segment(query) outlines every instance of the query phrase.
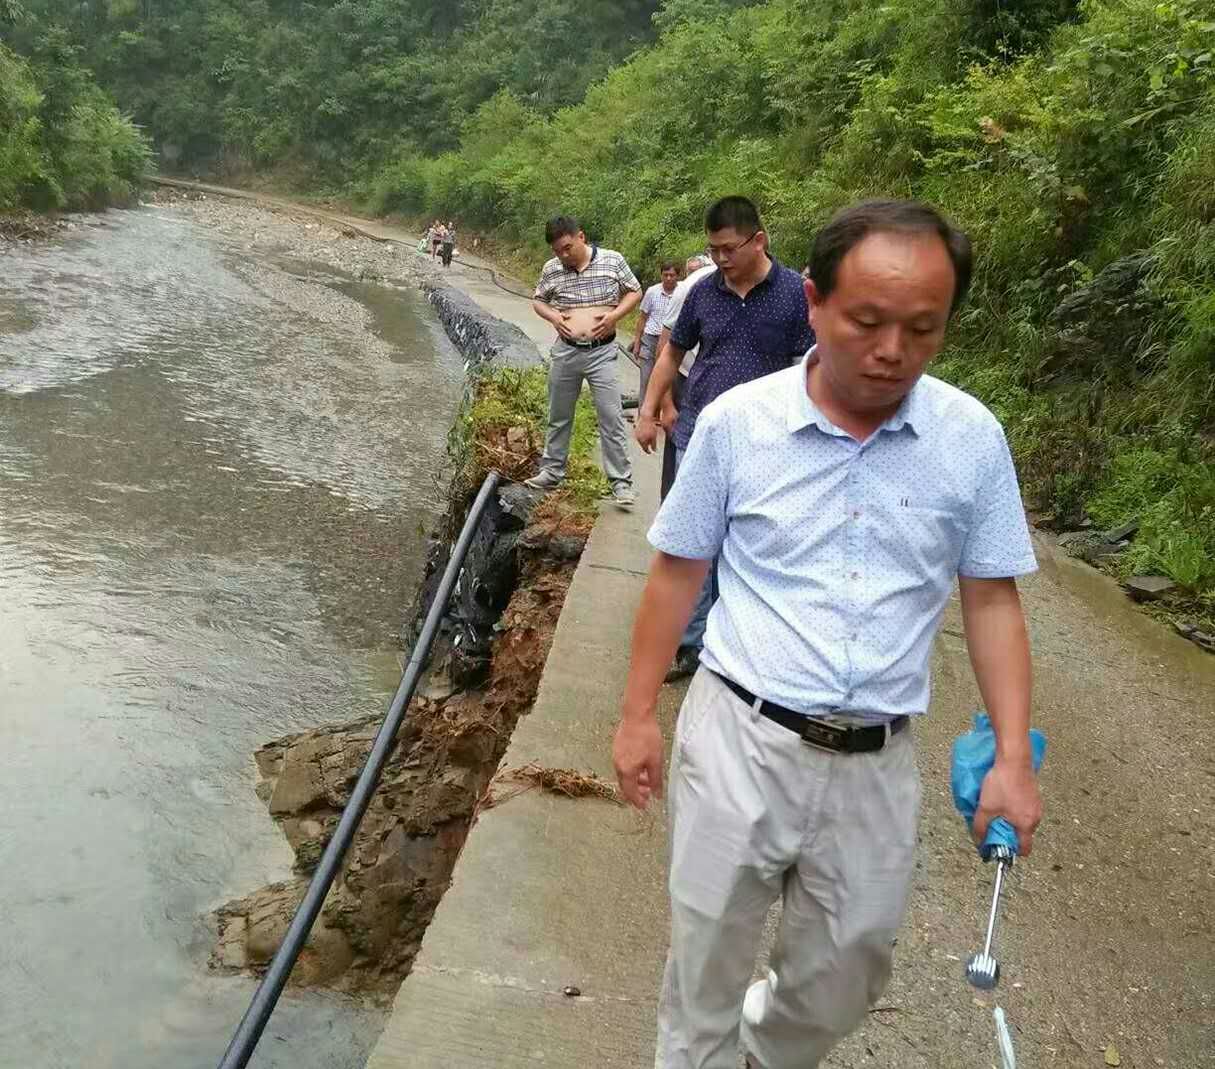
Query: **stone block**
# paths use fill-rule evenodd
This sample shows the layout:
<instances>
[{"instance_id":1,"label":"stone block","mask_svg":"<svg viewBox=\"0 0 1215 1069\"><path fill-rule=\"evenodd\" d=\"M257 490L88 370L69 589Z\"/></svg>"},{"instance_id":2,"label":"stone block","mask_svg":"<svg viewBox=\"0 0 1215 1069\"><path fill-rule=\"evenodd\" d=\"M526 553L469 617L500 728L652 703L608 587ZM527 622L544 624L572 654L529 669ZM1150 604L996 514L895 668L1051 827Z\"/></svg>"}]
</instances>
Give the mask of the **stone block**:
<instances>
[{"instance_id":1,"label":"stone block","mask_svg":"<svg viewBox=\"0 0 1215 1069\"><path fill-rule=\"evenodd\" d=\"M277 780L269 805L271 814L278 815L303 812L318 805L326 800L326 789L319 765L313 759L297 759L294 751L288 754Z\"/></svg>"},{"instance_id":2,"label":"stone block","mask_svg":"<svg viewBox=\"0 0 1215 1069\"><path fill-rule=\"evenodd\" d=\"M1127 591L1134 600L1142 602L1158 600L1174 590L1177 585L1174 581L1162 576L1149 575L1132 577L1125 584Z\"/></svg>"},{"instance_id":3,"label":"stone block","mask_svg":"<svg viewBox=\"0 0 1215 1069\"><path fill-rule=\"evenodd\" d=\"M1107 532L1103 536L1104 540L1109 543L1119 543L1133 538L1138 531L1140 526L1140 520L1134 520Z\"/></svg>"}]
</instances>

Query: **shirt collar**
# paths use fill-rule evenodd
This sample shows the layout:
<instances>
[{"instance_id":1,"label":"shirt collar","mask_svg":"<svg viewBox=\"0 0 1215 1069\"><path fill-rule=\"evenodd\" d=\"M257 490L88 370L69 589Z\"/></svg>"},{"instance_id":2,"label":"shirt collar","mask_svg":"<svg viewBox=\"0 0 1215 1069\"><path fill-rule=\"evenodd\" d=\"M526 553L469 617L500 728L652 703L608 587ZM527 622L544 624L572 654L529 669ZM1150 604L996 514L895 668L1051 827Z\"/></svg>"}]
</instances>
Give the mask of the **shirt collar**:
<instances>
[{"instance_id":1,"label":"shirt collar","mask_svg":"<svg viewBox=\"0 0 1215 1069\"><path fill-rule=\"evenodd\" d=\"M774 256L768 253L769 269L764 278L757 282L750 292L754 291L771 283L777 276L781 266ZM735 296L734 291L729 289L724 275L719 268L713 274L714 284L719 291L730 293Z\"/></svg>"},{"instance_id":2,"label":"shirt collar","mask_svg":"<svg viewBox=\"0 0 1215 1069\"><path fill-rule=\"evenodd\" d=\"M799 366L801 372L795 377L793 389L789 396L786 415L787 428L792 435L814 424L824 433L834 436L847 436L845 432L834 424L815 404L810 397L807 388L807 378L811 364L817 360L817 345L813 345L806 352ZM924 424L925 415L923 390L918 382L904 398L896 412L878 428L878 432L885 430L896 432L909 428L917 437Z\"/></svg>"},{"instance_id":3,"label":"shirt collar","mask_svg":"<svg viewBox=\"0 0 1215 1069\"><path fill-rule=\"evenodd\" d=\"M567 267L563 264L561 265L564 271L576 274L580 274L586 271L596 259L599 251L597 244L591 244L591 256L586 265L581 271L579 269Z\"/></svg>"}]
</instances>

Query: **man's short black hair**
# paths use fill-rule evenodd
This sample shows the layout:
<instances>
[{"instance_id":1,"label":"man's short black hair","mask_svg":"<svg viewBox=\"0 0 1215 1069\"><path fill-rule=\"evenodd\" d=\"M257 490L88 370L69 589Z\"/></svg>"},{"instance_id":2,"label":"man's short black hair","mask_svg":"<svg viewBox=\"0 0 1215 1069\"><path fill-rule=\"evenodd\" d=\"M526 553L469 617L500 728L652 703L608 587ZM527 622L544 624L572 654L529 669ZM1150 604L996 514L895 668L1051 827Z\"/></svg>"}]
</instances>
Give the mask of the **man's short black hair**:
<instances>
[{"instance_id":1,"label":"man's short black hair","mask_svg":"<svg viewBox=\"0 0 1215 1069\"><path fill-rule=\"evenodd\" d=\"M678 273L684 265L682 263L673 259L666 259L661 262L660 273L670 270L674 270Z\"/></svg>"},{"instance_id":2,"label":"man's short black hair","mask_svg":"<svg viewBox=\"0 0 1215 1069\"><path fill-rule=\"evenodd\" d=\"M729 228L750 236L763 229L758 210L755 204L747 198L742 196L733 195L721 198L710 206L705 217L705 230L709 233Z\"/></svg>"},{"instance_id":3,"label":"man's short black hair","mask_svg":"<svg viewBox=\"0 0 1215 1069\"><path fill-rule=\"evenodd\" d=\"M827 299L836 286L839 267L847 253L869 235L876 232L935 233L944 243L954 269L955 284L951 307L951 314L960 306L969 288L973 266L972 244L966 235L931 206L921 201L890 199L862 201L838 212L816 236L811 253L809 267L811 279L821 299Z\"/></svg>"},{"instance_id":4,"label":"man's short black hair","mask_svg":"<svg viewBox=\"0 0 1215 1069\"><path fill-rule=\"evenodd\" d=\"M566 215L559 215L549 219L545 226L545 242L550 245L562 236L577 236L582 230L581 224L575 217Z\"/></svg>"}]
</instances>

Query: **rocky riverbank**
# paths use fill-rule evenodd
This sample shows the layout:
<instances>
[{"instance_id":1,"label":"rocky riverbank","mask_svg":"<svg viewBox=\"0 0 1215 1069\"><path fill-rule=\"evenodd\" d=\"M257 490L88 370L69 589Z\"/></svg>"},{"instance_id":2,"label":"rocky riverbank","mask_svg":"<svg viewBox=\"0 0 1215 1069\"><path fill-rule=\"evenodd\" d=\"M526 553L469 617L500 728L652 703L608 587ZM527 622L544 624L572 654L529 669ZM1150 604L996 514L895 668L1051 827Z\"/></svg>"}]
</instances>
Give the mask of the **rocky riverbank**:
<instances>
[{"instance_id":1,"label":"rocky riverbank","mask_svg":"<svg viewBox=\"0 0 1215 1069\"><path fill-rule=\"evenodd\" d=\"M509 481L499 491L479 526L431 657L429 669L410 706L398 744L291 981L296 984L321 984L352 992L389 995L407 973L518 720L531 706L568 586L589 530L585 512L568 511ZM155 197L208 228L239 235L250 252L324 265L360 281L423 288L455 346L467 360L471 410L452 439L447 510L434 537L425 574L403 617L402 647L410 649L487 461L510 476L528 473L540 444L532 412L509 413L511 390L495 392L493 422L479 426L474 401L498 368L509 375L538 362L537 348L515 327L498 320L445 283L438 271L403 245L369 240L351 227L195 191L160 190ZM257 750L258 792L295 852L294 875L220 907L214 914L216 940L210 963L216 971L259 971L271 960L362 768L381 718L374 716L275 739Z\"/></svg>"},{"instance_id":2,"label":"rocky riverbank","mask_svg":"<svg viewBox=\"0 0 1215 1069\"><path fill-rule=\"evenodd\" d=\"M436 649L424 693L412 700L401 735L340 875L293 975L294 984L328 984L345 991L390 995L408 971L429 921L447 886L457 857L518 720L531 705L583 540L543 522L529 523L537 497L509 484L486 517ZM277 739L257 751L258 791L295 852L295 877L223 906L216 914L218 938L211 965L222 970L260 969L271 959L345 804L378 728L379 716Z\"/></svg>"},{"instance_id":3,"label":"rocky riverbank","mask_svg":"<svg viewBox=\"0 0 1215 1069\"><path fill-rule=\"evenodd\" d=\"M262 205L204 192L158 186L150 196L153 203L172 206L196 223L218 232L240 235L247 250L321 263L358 280L420 284L428 267L408 249L398 245L366 239L351 228L330 223L299 211Z\"/></svg>"},{"instance_id":4,"label":"rocky riverbank","mask_svg":"<svg viewBox=\"0 0 1215 1069\"><path fill-rule=\"evenodd\" d=\"M27 211L0 212L0 253L54 237L62 233L73 230L79 225L77 221L63 216L38 213Z\"/></svg>"}]
</instances>

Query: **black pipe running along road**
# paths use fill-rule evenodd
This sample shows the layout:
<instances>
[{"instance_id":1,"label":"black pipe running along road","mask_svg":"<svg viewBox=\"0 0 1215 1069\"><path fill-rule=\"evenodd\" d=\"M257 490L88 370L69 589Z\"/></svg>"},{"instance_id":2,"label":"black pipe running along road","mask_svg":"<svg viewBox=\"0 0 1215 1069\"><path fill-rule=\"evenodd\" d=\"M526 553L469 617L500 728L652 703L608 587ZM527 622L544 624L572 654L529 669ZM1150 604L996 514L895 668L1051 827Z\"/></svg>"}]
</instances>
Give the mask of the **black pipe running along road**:
<instances>
[{"instance_id":1,"label":"black pipe running along road","mask_svg":"<svg viewBox=\"0 0 1215 1069\"><path fill-rule=\"evenodd\" d=\"M399 685L335 831L325 849L306 892L220 1064L218 1069L244 1069L251 1057L315 921L378 784L384 766L393 749L407 707L421 675L453 589L484 510L501 478L496 471L487 475L473 503L452 552Z\"/></svg>"}]
</instances>

